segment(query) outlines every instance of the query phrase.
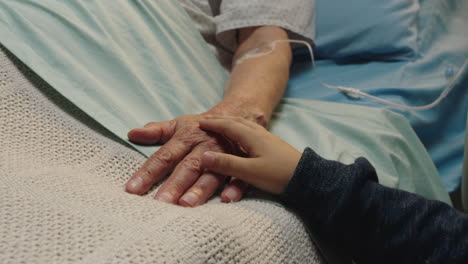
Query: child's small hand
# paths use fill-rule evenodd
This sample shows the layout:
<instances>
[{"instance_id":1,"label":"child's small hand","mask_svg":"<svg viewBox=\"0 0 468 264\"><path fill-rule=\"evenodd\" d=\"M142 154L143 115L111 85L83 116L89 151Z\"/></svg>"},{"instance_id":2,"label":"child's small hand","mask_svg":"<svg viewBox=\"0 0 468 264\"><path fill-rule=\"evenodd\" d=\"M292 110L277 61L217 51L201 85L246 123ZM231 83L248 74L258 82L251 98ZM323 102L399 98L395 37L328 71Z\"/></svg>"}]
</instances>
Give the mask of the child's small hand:
<instances>
[{"instance_id":1,"label":"child's small hand","mask_svg":"<svg viewBox=\"0 0 468 264\"><path fill-rule=\"evenodd\" d=\"M232 141L240 144L243 149L247 152L249 157L245 158L222 153L209 152L205 152L203 156L202 166L207 169L220 174L226 175L240 179L260 189L277 194L283 192L293 173L301 157L301 153L285 142L278 137L272 134L260 125L238 117L224 117L210 116L199 121L200 127L204 130L215 132L224 135Z\"/></svg>"}]
</instances>

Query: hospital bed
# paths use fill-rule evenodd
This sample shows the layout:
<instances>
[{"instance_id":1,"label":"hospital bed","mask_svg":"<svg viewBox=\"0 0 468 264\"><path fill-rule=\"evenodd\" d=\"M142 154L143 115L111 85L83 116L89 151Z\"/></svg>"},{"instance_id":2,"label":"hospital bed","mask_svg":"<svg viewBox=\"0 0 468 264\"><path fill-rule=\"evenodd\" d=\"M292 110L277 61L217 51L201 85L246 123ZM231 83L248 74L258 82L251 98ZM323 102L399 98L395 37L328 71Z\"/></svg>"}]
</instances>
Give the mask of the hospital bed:
<instances>
[{"instance_id":1,"label":"hospital bed","mask_svg":"<svg viewBox=\"0 0 468 264\"><path fill-rule=\"evenodd\" d=\"M0 164L1 197L0 201L0 256L8 262L153 263L284 263L325 262L332 259L329 249L318 250L313 233L295 214L285 209L273 198L252 191L242 202L223 205L216 196L205 205L195 208L183 208L151 200L154 190L142 197L127 194L122 190L126 180L157 147L134 146L126 140L126 132L149 122L169 120L181 115L204 112L220 100L227 73L219 64L181 7L174 1L101 1L5 1L0 2L0 39L4 65L11 65L2 70L3 81L0 92L0 132L3 136ZM369 93L408 104L421 104L436 97L452 80L457 84L447 99L436 108L425 112L398 111L364 100L357 100L320 85L310 69L310 62L301 49L295 50L295 60L287 93L274 115L270 130L299 149L309 146L326 158L349 163L363 155L375 166L382 184L450 203L447 190L453 190L460 185L464 127L467 110L468 71L462 67L468 53L468 38L461 32L467 23L468 4L461 0L443 1L421 1L421 22L432 26L420 27L417 55L411 59L349 60L320 58L316 72L328 83L357 87Z\"/></svg>"}]
</instances>

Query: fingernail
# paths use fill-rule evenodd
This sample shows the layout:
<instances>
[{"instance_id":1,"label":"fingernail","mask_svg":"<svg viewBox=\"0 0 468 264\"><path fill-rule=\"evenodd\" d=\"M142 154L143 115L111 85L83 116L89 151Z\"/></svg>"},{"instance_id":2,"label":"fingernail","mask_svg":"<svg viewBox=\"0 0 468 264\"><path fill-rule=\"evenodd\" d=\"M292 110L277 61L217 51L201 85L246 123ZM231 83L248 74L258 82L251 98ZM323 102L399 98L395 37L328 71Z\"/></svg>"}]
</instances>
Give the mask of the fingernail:
<instances>
[{"instance_id":1,"label":"fingernail","mask_svg":"<svg viewBox=\"0 0 468 264\"><path fill-rule=\"evenodd\" d=\"M204 163L205 163L204 165L209 167L213 165L214 165L215 159L216 159L216 155L212 152L209 151L204 153Z\"/></svg>"},{"instance_id":2,"label":"fingernail","mask_svg":"<svg viewBox=\"0 0 468 264\"><path fill-rule=\"evenodd\" d=\"M192 192L187 192L181 199L182 201L188 204L192 207L198 204L199 198L200 197L196 194Z\"/></svg>"},{"instance_id":3,"label":"fingernail","mask_svg":"<svg viewBox=\"0 0 468 264\"><path fill-rule=\"evenodd\" d=\"M167 203L172 203L173 201L173 196L171 194L167 193L163 193L154 198L156 199L156 200Z\"/></svg>"},{"instance_id":4,"label":"fingernail","mask_svg":"<svg viewBox=\"0 0 468 264\"><path fill-rule=\"evenodd\" d=\"M142 188L143 184L143 179L139 177L137 177L131 180L131 181L127 183L126 188L127 186L127 191L134 192L136 192Z\"/></svg>"},{"instance_id":5,"label":"fingernail","mask_svg":"<svg viewBox=\"0 0 468 264\"><path fill-rule=\"evenodd\" d=\"M228 202L230 203L233 202L237 201L237 192L232 189L227 189L224 194L229 200Z\"/></svg>"}]
</instances>

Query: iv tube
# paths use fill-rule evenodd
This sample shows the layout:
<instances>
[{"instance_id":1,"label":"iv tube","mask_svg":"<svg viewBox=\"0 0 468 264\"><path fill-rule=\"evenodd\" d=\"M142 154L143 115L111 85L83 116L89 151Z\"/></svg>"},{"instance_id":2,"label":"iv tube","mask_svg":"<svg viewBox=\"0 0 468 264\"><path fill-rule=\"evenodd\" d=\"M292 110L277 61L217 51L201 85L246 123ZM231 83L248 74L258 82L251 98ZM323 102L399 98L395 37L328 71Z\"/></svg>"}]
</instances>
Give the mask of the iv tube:
<instances>
[{"instance_id":1,"label":"iv tube","mask_svg":"<svg viewBox=\"0 0 468 264\"><path fill-rule=\"evenodd\" d=\"M311 59L314 74L319 82L324 86L331 89L336 89L346 94L351 97L355 98L359 98L366 97L377 101L383 104L388 105L392 107L410 111L412 110L417 111L427 110L432 108L439 104L450 92L454 87L457 81L461 76L468 64L468 59L466 59L460 70L458 72L456 76L452 78L446 89L443 90L440 95L436 100L429 104L421 106L409 106L400 104L368 94L358 89L350 87L342 86L336 86L328 84L322 81L316 71L316 66L312 48L308 42L300 40L276 40L265 45L271 49L264 52L260 52L263 47L254 49L246 54L236 61L236 64L239 64L248 59L250 59L265 56L270 54L275 50L277 43L294 43L306 45L308 49Z\"/></svg>"}]
</instances>

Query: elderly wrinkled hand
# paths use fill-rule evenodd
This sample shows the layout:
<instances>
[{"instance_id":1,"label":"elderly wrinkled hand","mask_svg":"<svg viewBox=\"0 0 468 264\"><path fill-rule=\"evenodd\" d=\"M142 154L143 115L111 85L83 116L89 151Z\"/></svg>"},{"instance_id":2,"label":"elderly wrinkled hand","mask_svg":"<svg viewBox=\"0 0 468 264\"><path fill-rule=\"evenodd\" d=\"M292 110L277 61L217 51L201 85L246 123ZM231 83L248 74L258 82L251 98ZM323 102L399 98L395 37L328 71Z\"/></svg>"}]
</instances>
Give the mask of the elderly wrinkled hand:
<instances>
[{"instance_id":1,"label":"elderly wrinkled hand","mask_svg":"<svg viewBox=\"0 0 468 264\"><path fill-rule=\"evenodd\" d=\"M199 122L203 115L185 115L170 121L149 123L142 128L133 129L128 134L129 140L135 143L148 145L157 144L163 144L161 148L148 159L139 170L134 173L126 185L126 191L133 194L143 195L154 185L160 182L170 173L169 177L160 188L155 196L156 200L184 206L196 206L202 204L213 195L218 188L225 182L226 176L205 171L201 166L202 154L207 151L230 153L231 147L227 141L220 137L206 132L200 129ZM221 193L221 198L224 202L239 201L246 187L244 183L234 179Z\"/></svg>"}]
</instances>

